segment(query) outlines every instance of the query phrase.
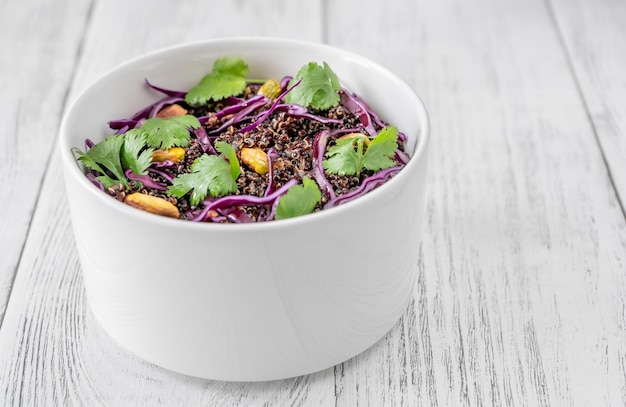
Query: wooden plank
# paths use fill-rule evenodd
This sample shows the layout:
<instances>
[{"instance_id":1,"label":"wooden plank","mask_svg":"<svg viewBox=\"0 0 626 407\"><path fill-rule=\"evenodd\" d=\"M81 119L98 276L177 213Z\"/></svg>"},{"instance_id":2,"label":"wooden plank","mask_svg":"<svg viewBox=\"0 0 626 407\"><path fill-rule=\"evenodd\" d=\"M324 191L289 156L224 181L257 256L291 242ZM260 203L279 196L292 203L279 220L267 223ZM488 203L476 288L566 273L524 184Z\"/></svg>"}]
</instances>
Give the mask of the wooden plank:
<instances>
[{"instance_id":1,"label":"wooden plank","mask_svg":"<svg viewBox=\"0 0 626 407\"><path fill-rule=\"evenodd\" d=\"M625 252L626 226L587 112L549 10L541 1L422 1L410 5L396 0L354 12L350 1L334 2L329 17L329 42L368 55L398 72L421 93L431 113L433 133L432 160L426 230L421 248L422 257L414 305L391 333L375 347L337 370L338 399L345 405L624 405L624 304L626 300ZM362 29L376 24L390 30Z\"/></svg>"},{"instance_id":2,"label":"wooden plank","mask_svg":"<svg viewBox=\"0 0 626 407\"><path fill-rule=\"evenodd\" d=\"M619 197L622 214L626 216L625 208L626 196L626 126L626 81L623 76L626 65L626 3L617 1L605 0L590 2L552 0L549 4L580 89L585 101L585 105L603 154L612 183ZM623 262L619 264L602 264L608 281L617 285L602 298L607 310L598 317L608 320L615 328L607 333L598 341L598 345L606 350L606 374L609 378L607 385L610 392L606 405L626 405L626 355L624 348L626 337L624 326L626 305L623 279L614 275L623 274L626 269ZM600 248L622 252L626 246L623 240L613 248L605 247L610 244L602 235Z\"/></svg>"},{"instance_id":3,"label":"wooden plank","mask_svg":"<svg viewBox=\"0 0 626 407\"><path fill-rule=\"evenodd\" d=\"M88 35L88 44L73 86L73 91L79 91L106 71L123 62L154 50L179 44L213 38L226 37L257 36L270 37L275 36L314 41L321 41L322 35L321 6L318 0L303 5L283 0L276 0L257 2L251 0L227 1L217 4L195 1L180 2L175 4L167 0L126 2L116 1L110 3L102 1L97 4L94 14L93 26Z\"/></svg>"},{"instance_id":4,"label":"wooden plank","mask_svg":"<svg viewBox=\"0 0 626 407\"><path fill-rule=\"evenodd\" d=\"M586 103L587 111L591 119L613 181L621 199L623 212L626 199L626 131L626 79L624 79L624 68L626 64L626 3L617 1L603 0L590 2L577 0L571 1L551 0L552 12Z\"/></svg>"},{"instance_id":5,"label":"wooden plank","mask_svg":"<svg viewBox=\"0 0 626 407\"><path fill-rule=\"evenodd\" d=\"M224 383L197 379L173 373L139 360L116 344L101 329L86 307L83 284L66 206L59 161L54 155L50 163L23 253L0 334L0 405L224 405L268 406L273 405L334 405L334 369L295 379L265 383ZM321 34L320 2L297 4L287 1L206 3L200 1L180 3L171 8L171 2L125 2L119 0L96 3L72 88L70 99L97 76L123 60L154 49L180 42L215 37L236 30L237 35L281 35L318 41Z\"/></svg>"},{"instance_id":6,"label":"wooden plank","mask_svg":"<svg viewBox=\"0 0 626 407\"><path fill-rule=\"evenodd\" d=\"M33 1L20 2L11 0L0 5L0 26L2 30L0 41L0 88L3 96L0 100L0 119L3 129L0 145L3 157L0 161L0 178L3 184L0 196L0 222L3 232L0 236L0 326L28 231L46 166L54 142L67 95L67 88L72 78L81 43L82 33L90 12L90 2L75 3L64 0L39 4ZM59 25L58 21L68 21L71 16L72 24Z\"/></svg>"},{"instance_id":7,"label":"wooden plank","mask_svg":"<svg viewBox=\"0 0 626 407\"><path fill-rule=\"evenodd\" d=\"M406 2L396 0L381 4L360 4L358 12L348 2L327 3L329 41L369 56L396 70L420 91L430 109L434 132L428 215L414 303L393 331L371 349L339 367L302 378L266 384L230 384L210 382L177 375L146 364L119 348L101 331L85 307L81 278L65 208L58 164L53 158L24 251L0 337L0 404L15 405L55 404L102 405L172 404L193 405L519 405L623 405L625 401L624 275L626 232L620 208L586 113L591 99L600 104L605 95L589 95L575 61L574 66L586 99L582 101L549 11L541 2L479 1L468 4L459 0ZM200 4L183 5L164 14L148 11L166 36L150 35L142 4L98 2L73 92L127 57L179 41L215 35L227 28L216 16L237 17L248 34L271 35L285 28L283 18L260 23L258 16L271 17L293 6L292 36L311 35L304 15L319 16L319 4L237 3L209 7L216 25L204 26ZM617 79L604 73L605 90L620 84ZM585 30L601 29L600 23L585 20ZM562 24L562 12L561 6L555 8L556 21ZM389 23L368 31L376 21ZM597 132L600 117L591 115ZM20 229L18 221L10 217L8 223Z\"/></svg>"}]
</instances>

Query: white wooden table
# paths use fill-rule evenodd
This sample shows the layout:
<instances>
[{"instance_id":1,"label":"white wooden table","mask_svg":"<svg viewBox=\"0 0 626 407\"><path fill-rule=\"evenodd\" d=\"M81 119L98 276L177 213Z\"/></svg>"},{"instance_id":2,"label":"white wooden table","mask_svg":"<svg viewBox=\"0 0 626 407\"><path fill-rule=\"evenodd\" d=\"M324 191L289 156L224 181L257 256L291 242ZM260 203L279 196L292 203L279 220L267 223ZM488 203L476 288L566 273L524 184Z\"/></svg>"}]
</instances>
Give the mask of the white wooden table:
<instances>
[{"instance_id":1,"label":"white wooden table","mask_svg":"<svg viewBox=\"0 0 626 407\"><path fill-rule=\"evenodd\" d=\"M489 405L498 406L621 406L626 402L626 0L309 0L169 1L83 0L4 0L0 10L0 405L225 406L431 406ZM417 89L430 111L433 132L427 220L423 235L414 300L393 330L369 350L336 367L303 377L266 383L222 383L183 376L146 363L121 348L97 325L87 306L55 146L62 114L78 92L107 70L128 59L165 46L210 38L242 35L283 36L327 43L366 55L395 71Z\"/></svg>"}]
</instances>

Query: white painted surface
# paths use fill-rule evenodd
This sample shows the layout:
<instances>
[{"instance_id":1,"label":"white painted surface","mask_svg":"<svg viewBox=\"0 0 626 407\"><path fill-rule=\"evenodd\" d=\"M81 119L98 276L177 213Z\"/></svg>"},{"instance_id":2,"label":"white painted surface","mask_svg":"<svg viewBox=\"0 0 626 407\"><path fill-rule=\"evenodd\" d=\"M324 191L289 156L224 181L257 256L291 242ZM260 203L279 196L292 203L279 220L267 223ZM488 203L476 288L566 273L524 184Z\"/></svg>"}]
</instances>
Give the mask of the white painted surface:
<instances>
[{"instance_id":1,"label":"white painted surface","mask_svg":"<svg viewBox=\"0 0 626 407\"><path fill-rule=\"evenodd\" d=\"M0 360L0 405L297 405L301 406L528 405L620 406L626 404L626 222L617 192L624 198L625 93L625 6L618 1L461 0L319 1L147 2L98 1L82 2L11 0L0 5L0 52L11 57L0 59L2 142L0 209ZM432 160L426 229L419 251L421 255L413 303L395 328L372 348L343 364L319 373L290 380L256 384L212 382L175 374L142 361L123 350L102 331L88 310L53 141L66 101L103 72L130 57L178 42L225 35L281 35L325 42L359 52L391 68L416 88L429 108L433 127Z\"/></svg>"}]
</instances>

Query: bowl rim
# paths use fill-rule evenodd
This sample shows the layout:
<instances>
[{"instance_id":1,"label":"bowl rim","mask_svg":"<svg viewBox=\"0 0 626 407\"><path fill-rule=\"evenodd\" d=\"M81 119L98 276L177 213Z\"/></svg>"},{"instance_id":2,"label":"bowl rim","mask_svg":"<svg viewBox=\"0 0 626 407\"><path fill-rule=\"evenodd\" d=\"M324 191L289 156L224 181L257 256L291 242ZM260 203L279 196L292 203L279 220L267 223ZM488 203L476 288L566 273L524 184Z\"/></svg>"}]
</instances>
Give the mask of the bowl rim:
<instances>
[{"instance_id":1,"label":"bowl rim","mask_svg":"<svg viewBox=\"0 0 626 407\"><path fill-rule=\"evenodd\" d=\"M425 159L430 141L430 122L427 110L423 101L411 85L388 68L362 55L325 43L304 40L275 37L222 37L181 43L160 48L141 54L111 68L98 76L84 87L75 97L65 110L58 133L58 143L65 175L76 178L87 194L96 194L98 199L115 211L144 222L151 222L166 228L170 227L194 230L218 230L222 233L227 232L241 233L250 230L269 230L287 228L318 221L330 217L340 217L346 211L353 211L359 206L367 205L368 201L384 193L405 178L412 175L411 169ZM421 127L415 150L410 156L409 162L393 177L375 189L356 199L335 207L304 215L285 219L260 222L229 224L184 220L155 215L126 205L106 195L85 176L71 151L73 147L66 136L69 119L73 112L93 86L122 70L159 55L194 47L210 47L215 44L266 44L299 46L316 49L321 52L329 52L340 53L353 60L362 61L382 72L399 85L408 89L418 108L416 112Z\"/></svg>"}]
</instances>

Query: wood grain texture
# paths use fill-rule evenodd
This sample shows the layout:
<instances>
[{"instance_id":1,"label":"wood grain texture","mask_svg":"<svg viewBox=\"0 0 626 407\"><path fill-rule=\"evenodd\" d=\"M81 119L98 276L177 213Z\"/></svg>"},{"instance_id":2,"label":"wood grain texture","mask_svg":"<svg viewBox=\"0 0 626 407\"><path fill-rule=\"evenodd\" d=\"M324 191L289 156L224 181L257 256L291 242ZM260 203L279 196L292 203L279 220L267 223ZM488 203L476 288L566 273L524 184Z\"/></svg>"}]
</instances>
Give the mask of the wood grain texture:
<instances>
[{"instance_id":1,"label":"wood grain texture","mask_svg":"<svg viewBox=\"0 0 626 407\"><path fill-rule=\"evenodd\" d=\"M0 141L0 149L3 153L0 162L0 178L3 184L0 196L0 220L3 230L0 236L0 326L38 197L44 173L55 138L80 49L82 34L90 12L90 2L86 1L77 3L63 0L34 2L10 0L1 4L0 23L0 86L2 93L0 100L0 122L2 126ZM57 22L72 19L73 24L63 25Z\"/></svg>"},{"instance_id":2,"label":"wood grain texture","mask_svg":"<svg viewBox=\"0 0 626 407\"><path fill-rule=\"evenodd\" d=\"M623 212L626 199L626 118L624 106L626 106L626 80L624 76L624 66L626 66L626 35L624 35L624 26L626 19L626 6L624 2L610 0L588 1L572 1L550 0L553 16L558 27L586 104L587 110L600 144L612 178L621 200Z\"/></svg>"},{"instance_id":3,"label":"wood grain texture","mask_svg":"<svg viewBox=\"0 0 626 407\"><path fill-rule=\"evenodd\" d=\"M369 405L437 405L624 405L624 271L626 226L573 73L549 8L541 1L519 2L471 1L419 1L412 5L397 1L352 14L350 1L333 3L343 27L366 21L393 21L391 31L361 32L362 43L346 42L337 21L331 19L329 41L370 56L397 71L421 93L432 117L433 139L427 228L421 249L423 255L414 307L372 354L359 355L339 369L338 387L349 400ZM406 36L402 39L397 36L403 29Z\"/></svg>"},{"instance_id":4,"label":"wood grain texture","mask_svg":"<svg viewBox=\"0 0 626 407\"><path fill-rule=\"evenodd\" d=\"M188 1L176 3L166 0L125 2L117 0L111 2L99 0L94 9L94 16L86 35L85 55L81 59L71 98L99 76L119 64L151 51L183 43L221 37L260 36L276 36L315 41L322 41L322 31L321 6L319 0L302 4L281 0L262 1L242 0L219 2Z\"/></svg>"},{"instance_id":5,"label":"wood grain texture","mask_svg":"<svg viewBox=\"0 0 626 407\"><path fill-rule=\"evenodd\" d=\"M0 242L0 316L10 291L10 297L0 331L0 405L38 405L375 406L620 406L626 404L626 222L615 187L623 192L624 86L624 6L614 1L422 0L290 2L286 0L217 2L109 1L69 5L61 0L17 3L0 3L1 51L17 54L23 70L19 71L0 60L0 86L10 97L0 99L0 118L10 124L1 142L3 150L18 148L18 154L0 162L0 176L10 180L0 195L0 220L4 226ZM56 131L66 99L71 100L90 82L123 60L175 43L232 35L286 36L331 43L363 54L391 68L417 89L431 113L433 135L429 198L414 300L392 331L370 349L343 364L312 375L266 383L228 383L209 381L172 373L138 359L111 340L88 311L57 158L47 159L55 140L41 135L47 128ZM43 107L27 95L41 88L48 103ZM23 21L38 21L37 29L20 36ZM24 181L37 182L37 188L26 190Z\"/></svg>"}]
</instances>

